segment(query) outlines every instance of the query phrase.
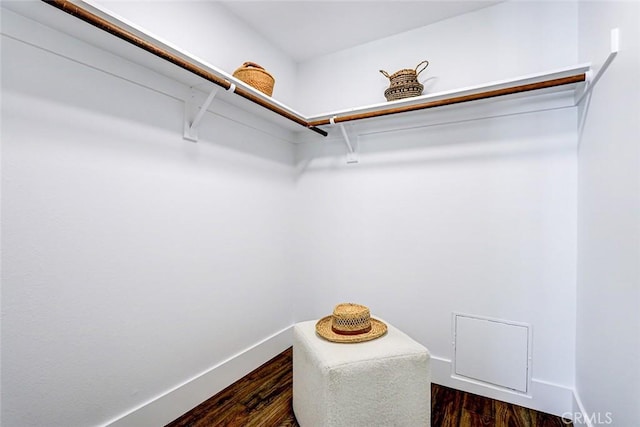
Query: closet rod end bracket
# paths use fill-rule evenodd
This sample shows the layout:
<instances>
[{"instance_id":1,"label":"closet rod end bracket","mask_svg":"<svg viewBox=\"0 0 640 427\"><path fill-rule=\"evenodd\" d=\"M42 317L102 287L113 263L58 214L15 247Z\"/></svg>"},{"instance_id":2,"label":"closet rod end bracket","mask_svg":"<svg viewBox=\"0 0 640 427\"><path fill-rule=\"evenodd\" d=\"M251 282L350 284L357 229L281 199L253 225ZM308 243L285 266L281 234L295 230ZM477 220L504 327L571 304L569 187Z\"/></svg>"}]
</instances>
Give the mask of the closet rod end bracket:
<instances>
[{"instance_id":1,"label":"closet rod end bracket","mask_svg":"<svg viewBox=\"0 0 640 427\"><path fill-rule=\"evenodd\" d=\"M581 93L576 100L575 105L579 105L593 90L595 86L611 64L619 52L620 36L619 28L613 28L610 32L610 51L606 59L595 74L590 69L587 73L586 85Z\"/></svg>"}]
</instances>

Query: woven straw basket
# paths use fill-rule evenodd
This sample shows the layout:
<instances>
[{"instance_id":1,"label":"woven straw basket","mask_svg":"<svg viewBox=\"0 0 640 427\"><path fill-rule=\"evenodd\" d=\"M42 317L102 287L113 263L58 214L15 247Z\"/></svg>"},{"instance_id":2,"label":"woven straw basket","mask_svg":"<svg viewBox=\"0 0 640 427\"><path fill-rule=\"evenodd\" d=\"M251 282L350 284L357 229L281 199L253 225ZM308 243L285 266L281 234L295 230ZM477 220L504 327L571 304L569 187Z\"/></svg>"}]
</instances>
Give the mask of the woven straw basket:
<instances>
[{"instance_id":1,"label":"woven straw basket","mask_svg":"<svg viewBox=\"0 0 640 427\"><path fill-rule=\"evenodd\" d=\"M244 82L269 96L272 95L275 81L274 77L261 66L252 62L244 62L242 66L235 70L233 74L234 77Z\"/></svg>"},{"instance_id":2,"label":"woven straw basket","mask_svg":"<svg viewBox=\"0 0 640 427\"><path fill-rule=\"evenodd\" d=\"M420 96L424 88L417 80L419 74L426 69L430 62L425 60L418 64L415 69L401 69L390 76L385 70L380 70L381 73L390 79L390 86L385 90L384 94L387 101L391 101L411 97ZM424 66L418 71L418 70L423 64Z\"/></svg>"}]
</instances>

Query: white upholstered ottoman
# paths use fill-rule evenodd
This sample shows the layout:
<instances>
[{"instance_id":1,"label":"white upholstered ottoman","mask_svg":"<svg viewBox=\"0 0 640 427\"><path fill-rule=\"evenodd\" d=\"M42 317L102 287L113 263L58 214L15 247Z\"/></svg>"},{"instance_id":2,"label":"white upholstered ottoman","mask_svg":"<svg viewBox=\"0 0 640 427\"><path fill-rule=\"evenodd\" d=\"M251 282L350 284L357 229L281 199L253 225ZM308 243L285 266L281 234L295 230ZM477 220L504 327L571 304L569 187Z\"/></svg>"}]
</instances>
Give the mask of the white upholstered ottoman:
<instances>
[{"instance_id":1,"label":"white upholstered ottoman","mask_svg":"<svg viewBox=\"0 0 640 427\"><path fill-rule=\"evenodd\" d=\"M397 329L387 323L388 330L386 335L371 341L356 343L337 343L327 341L317 335L315 328L316 320L294 324L293 365L293 408L297 420L302 427L348 427L403 426L411 427L430 426L431 400L430 357L428 350Z\"/></svg>"}]
</instances>

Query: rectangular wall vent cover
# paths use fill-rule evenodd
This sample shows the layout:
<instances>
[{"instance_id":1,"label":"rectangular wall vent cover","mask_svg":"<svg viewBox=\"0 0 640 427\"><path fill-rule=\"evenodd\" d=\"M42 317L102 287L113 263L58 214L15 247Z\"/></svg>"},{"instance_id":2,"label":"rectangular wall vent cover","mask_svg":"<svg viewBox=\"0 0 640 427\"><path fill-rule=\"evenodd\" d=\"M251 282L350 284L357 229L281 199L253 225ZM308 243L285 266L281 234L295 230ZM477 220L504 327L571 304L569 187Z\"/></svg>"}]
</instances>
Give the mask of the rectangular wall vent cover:
<instances>
[{"instance_id":1,"label":"rectangular wall vent cover","mask_svg":"<svg viewBox=\"0 0 640 427\"><path fill-rule=\"evenodd\" d=\"M531 327L527 324L497 319L454 313L453 318L454 350L453 375L523 393L527 393L529 389L531 357Z\"/></svg>"}]
</instances>

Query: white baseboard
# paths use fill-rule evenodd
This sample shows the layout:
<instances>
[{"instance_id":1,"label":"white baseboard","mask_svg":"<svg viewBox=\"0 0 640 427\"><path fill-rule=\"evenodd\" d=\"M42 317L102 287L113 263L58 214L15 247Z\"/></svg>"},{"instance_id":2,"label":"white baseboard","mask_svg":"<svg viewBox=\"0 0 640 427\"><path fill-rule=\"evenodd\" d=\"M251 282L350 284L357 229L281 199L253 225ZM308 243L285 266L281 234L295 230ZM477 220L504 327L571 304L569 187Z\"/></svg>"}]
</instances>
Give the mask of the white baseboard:
<instances>
[{"instance_id":1,"label":"white baseboard","mask_svg":"<svg viewBox=\"0 0 640 427\"><path fill-rule=\"evenodd\" d=\"M238 380L259 366L277 355L292 345L292 327L290 326L220 363L189 380L105 424L110 427L135 427L165 425ZM577 413L584 414L584 409L576 392L568 387L535 379L531 379L531 392L527 395L506 390L486 384L451 376L451 360L432 356L431 371L432 379L434 383L556 415L567 417ZM587 422L576 424L593 427L586 416L581 418Z\"/></svg>"},{"instance_id":2,"label":"white baseboard","mask_svg":"<svg viewBox=\"0 0 640 427\"><path fill-rule=\"evenodd\" d=\"M612 412L588 412L583 403L577 390L573 390L573 410L571 414L566 414L566 418L572 418L574 426L579 426L590 427L614 425L615 418Z\"/></svg>"},{"instance_id":3,"label":"white baseboard","mask_svg":"<svg viewBox=\"0 0 640 427\"><path fill-rule=\"evenodd\" d=\"M165 425L225 388L288 348L292 345L292 327L290 326L235 355L187 381L105 424L110 427L136 427Z\"/></svg>"},{"instance_id":4,"label":"white baseboard","mask_svg":"<svg viewBox=\"0 0 640 427\"><path fill-rule=\"evenodd\" d=\"M591 418L588 416L581 399L580 400L580 396L576 390L573 390L573 411L571 419L573 420L573 426L580 426L593 427L593 423L591 422Z\"/></svg>"},{"instance_id":5,"label":"white baseboard","mask_svg":"<svg viewBox=\"0 0 640 427\"><path fill-rule=\"evenodd\" d=\"M432 356L432 382L459 390L522 406L558 416L566 416L573 413L573 407L574 393L572 389L564 386L532 378L530 392L526 394L515 392L480 382L472 381L452 376L452 360Z\"/></svg>"}]
</instances>

